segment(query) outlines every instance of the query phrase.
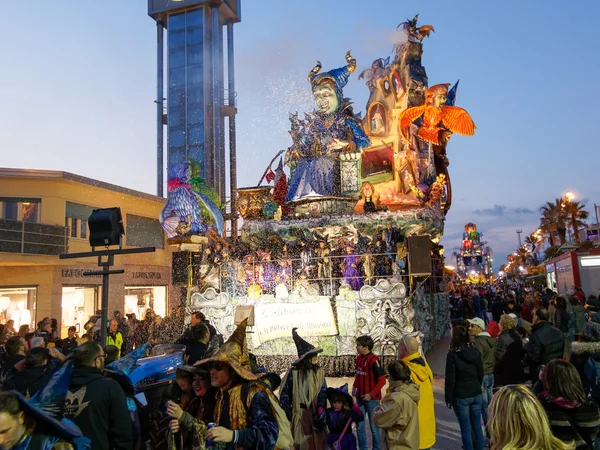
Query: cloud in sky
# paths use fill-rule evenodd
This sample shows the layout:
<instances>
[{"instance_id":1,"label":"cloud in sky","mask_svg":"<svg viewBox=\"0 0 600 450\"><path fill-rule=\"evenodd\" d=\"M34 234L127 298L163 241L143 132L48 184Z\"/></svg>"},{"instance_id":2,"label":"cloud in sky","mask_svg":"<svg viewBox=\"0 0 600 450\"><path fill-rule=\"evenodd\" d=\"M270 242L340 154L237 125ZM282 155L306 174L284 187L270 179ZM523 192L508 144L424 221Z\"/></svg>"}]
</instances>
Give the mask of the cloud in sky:
<instances>
[{"instance_id":1,"label":"cloud in sky","mask_svg":"<svg viewBox=\"0 0 600 450\"><path fill-rule=\"evenodd\" d=\"M480 209L473 210L473 214L479 216L484 216L501 217L514 215L518 216L523 215L528 215L537 214L538 212L529 208L523 207L510 208L504 205L499 205L495 204L492 208Z\"/></svg>"}]
</instances>

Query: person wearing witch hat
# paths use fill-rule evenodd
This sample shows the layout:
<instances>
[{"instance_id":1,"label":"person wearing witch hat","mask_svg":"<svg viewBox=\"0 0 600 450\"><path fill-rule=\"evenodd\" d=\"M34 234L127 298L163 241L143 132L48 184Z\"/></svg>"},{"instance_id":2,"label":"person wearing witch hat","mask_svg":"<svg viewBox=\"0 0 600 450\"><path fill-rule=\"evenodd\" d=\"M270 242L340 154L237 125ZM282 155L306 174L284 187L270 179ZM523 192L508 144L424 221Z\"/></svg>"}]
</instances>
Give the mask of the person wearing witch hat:
<instances>
[{"instance_id":1,"label":"person wearing witch hat","mask_svg":"<svg viewBox=\"0 0 600 450\"><path fill-rule=\"evenodd\" d=\"M292 328L292 336L298 352L298 359L292 363L292 367L285 375L282 382L282 388L280 394L280 404L290 420L292 425L292 432L297 450L311 450L322 449L326 448L325 411L327 400L326 391L327 387L324 370L317 363L318 354L322 352L322 348L317 348L298 335L297 328Z\"/></svg>"},{"instance_id":2,"label":"person wearing witch hat","mask_svg":"<svg viewBox=\"0 0 600 450\"><path fill-rule=\"evenodd\" d=\"M81 430L69 420L63 418L64 405L72 368L71 363L67 362L54 373L43 388L28 401L22 395L13 391L0 393L0 447L4 450L86 450L90 448L90 440L82 436Z\"/></svg>"},{"instance_id":3,"label":"person wearing witch hat","mask_svg":"<svg viewBox=\"0 0 600 450\"><path fill-rule=\"evenodd\" d=\"M249 354L246 343L246 335L247 319L244 319L230 337L211 357L197 362L195 366L205 367L209 369L212 386L218 389L214 415L214 422L217 426L207 431L205 423L199 421L198 425L203 425L206 439L225 444L224 448L228 450L250 449L259 450L271 450L275 448L279 434L279 428L270 396L272 396L267 386L261 382L257 376L251 372Z\"/></svg>"},{"instance_id":4,"label":"person wearing witch hat","mask_svg":"<svg viewBox=\"0 0 600 450\"><path fill-rule=\"evenodd\" d=\"M362 412L351 396L348 391L348 385L347 383L339 388L327 388L326 394L331 406L326 411L326 419L329 432L327 439L328 447L337 450L357 450L357 441L352 431L352 422L358 423L364 421L364 416Z\"/></svg>"}]
</instances>

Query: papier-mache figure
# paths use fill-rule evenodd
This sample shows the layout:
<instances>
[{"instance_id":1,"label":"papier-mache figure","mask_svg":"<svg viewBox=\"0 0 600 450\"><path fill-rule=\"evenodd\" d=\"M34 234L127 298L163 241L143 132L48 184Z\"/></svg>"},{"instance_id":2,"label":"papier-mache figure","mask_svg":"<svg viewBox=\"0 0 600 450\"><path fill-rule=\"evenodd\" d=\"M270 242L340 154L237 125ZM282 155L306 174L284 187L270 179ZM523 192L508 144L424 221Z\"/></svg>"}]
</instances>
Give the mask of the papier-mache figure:
<instances>
[{"instance_id":1,"label":"papier-mache figure","mask_svg":"<svg viewBox=\"0 0 600 450\"><path fill-rule=\"evenodd\" d=\"M291 115L292 128L291 132L294 142L286 154L286 162L293 170L289 185L286 202L294 202L308 198L331 197L341 197L339 153L344 152L359 152L362 148L370 146L370 142L353 113L350 102L343 97L343 87L347 84L350 74L356 69L356 61L348 51L346 55L347 66L319 74L322 66L320 62L312 69L308 76L318 109L313 115L305 115L305 121L298 120L297 115Z\"/></svg>"}]
</instances>

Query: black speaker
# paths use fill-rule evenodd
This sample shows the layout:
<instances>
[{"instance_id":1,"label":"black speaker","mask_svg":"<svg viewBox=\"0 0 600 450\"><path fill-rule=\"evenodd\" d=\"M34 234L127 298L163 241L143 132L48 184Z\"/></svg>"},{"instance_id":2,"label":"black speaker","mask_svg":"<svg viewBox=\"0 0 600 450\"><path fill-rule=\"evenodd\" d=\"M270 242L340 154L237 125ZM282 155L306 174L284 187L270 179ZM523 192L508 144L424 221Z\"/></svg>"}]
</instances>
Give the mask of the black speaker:
<instances>
[{"instance_id":1,"label":"black speaker","mask_svg":"<svg viewBox=\"0 0 600 450\"><path fill-rule=\"evenodd\" d=\"M429 236L413 236L407 238L408 263L409 275L414 276L424 276L432 274L431 243Z\"/></svg>"}]
</instances>

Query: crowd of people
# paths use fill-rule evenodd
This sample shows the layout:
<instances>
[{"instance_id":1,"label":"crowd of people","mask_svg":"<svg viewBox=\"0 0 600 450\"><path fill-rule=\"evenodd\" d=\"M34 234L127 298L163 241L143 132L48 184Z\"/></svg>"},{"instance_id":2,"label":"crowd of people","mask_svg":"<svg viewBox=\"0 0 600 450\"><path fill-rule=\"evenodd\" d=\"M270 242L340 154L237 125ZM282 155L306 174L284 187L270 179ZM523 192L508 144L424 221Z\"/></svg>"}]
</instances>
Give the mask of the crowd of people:
<instances>
[{"instance_id":1,"label":"crowd of people","mask_svg":"<svg viewBox=\"0 0 600 450\"><path fill-rule=\"evenodd\" d=\"M446 362L445 387L445 402L455 413L460 426L463 448L481 450L488 445L493 449L522 448L560 449L565 448L588 449L600 448L597 436L600 429L600 319L597 296L590 294L587 298L580 288L575 287L566 295L558 295L549 289L543 290L516 284L512 286L473 287L465 286L451 293L452 338Z\"/></svg>"}]
</instances>

